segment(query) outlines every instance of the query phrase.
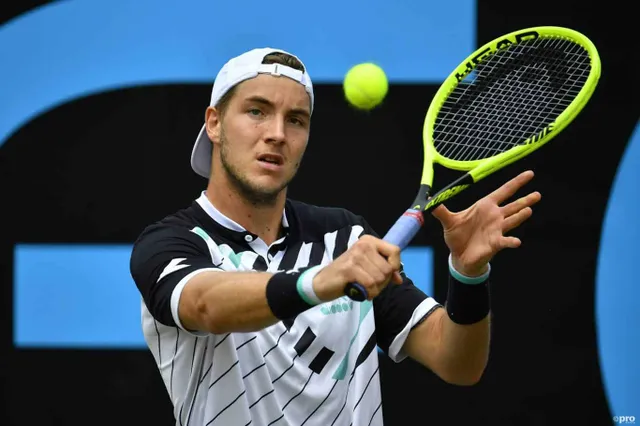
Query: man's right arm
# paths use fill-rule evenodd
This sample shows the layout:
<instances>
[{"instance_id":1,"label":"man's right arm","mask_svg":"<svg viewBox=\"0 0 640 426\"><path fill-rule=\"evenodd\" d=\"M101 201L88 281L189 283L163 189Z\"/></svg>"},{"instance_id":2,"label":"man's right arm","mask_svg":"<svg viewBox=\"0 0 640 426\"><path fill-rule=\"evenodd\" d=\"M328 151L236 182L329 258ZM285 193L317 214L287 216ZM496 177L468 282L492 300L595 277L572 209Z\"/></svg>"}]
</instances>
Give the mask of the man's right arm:
<instances>
[{"instance_id":1,"label":"man's right arm","mask_svg":"<svg viewBox=\"0 0 640 426\"><path fill-rule=\"evenodd\" d=\"M302 281L300 272L289 273L281 272L274 274L266 272L226 272L213 264L206 243L195 234L185 229L170 229L166 227L147 231L136 242L131 258L131 274L153 318L166 325L177 326L189 332L207 332L217 334L256 331L293 316L313 306L301 294L297 281ZM367 287L370 297L374 298L391 279L398 284L399 250L381 240L367 236L356 243L350 249L305 282L311 283L312 291L319 302L329 301L343 296L344 285L348 282L358 282Z\"/></svg>"},{"instance_id":2,"label":"man's right arm","mask_svg":"<svg viewBox=\"0 0 640 426\"><path fill-rule=\"evenodd\" d=\"M273 274L265 272L225 272L212 261L208 246L201 237L185 228L156 225L146 230L135 243L130 261L131 274L151 315L163 325L176 326L186 331L220 334L235 331L245 332L261 329L279 321L267 302L266 287Z\"/></svg>"},{"instance_id":3,"label":"man's right arm","mask_svg":"<svg viewBox=\"0 0 640 426\"><path fill-rule=\"evenodd\" d=\"M280 295L272 291L272 305L269 304L267 287L274 274L261 272L232 272L206 271L193 276L189 281L189 285L183 289L179 304L179 315L184 327L196 330L206 330L217 334L238 331L242 332L255 331L269 326L279 321L273 312L273 304ZM328 267L318 273L313 280L313 290L318 299L324 302L336 299L344 295L343 290L350 277L354 279L360 278L362 284L369 289L370 297L374 297L392 278L398 285L402 280L399 274L376 250L383 250L384 256L391 256L395 248L377 239L367 237L364 241L335 261ZM282 293L282 302L286 304L286 295ZM392 261L399 262L399 253Z\"/></svg>"}]
</instances>

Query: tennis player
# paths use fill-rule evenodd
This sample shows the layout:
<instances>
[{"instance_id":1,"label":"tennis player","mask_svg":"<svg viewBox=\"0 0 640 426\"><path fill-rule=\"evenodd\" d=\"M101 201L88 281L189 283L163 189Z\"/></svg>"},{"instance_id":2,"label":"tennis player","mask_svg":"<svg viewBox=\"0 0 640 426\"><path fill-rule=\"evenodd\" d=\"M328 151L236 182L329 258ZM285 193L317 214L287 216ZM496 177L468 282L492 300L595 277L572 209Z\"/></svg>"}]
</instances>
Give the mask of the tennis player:
<instances>
[{"instance_id":1,"label":"tennis player","mask_svg":"<svg viewBox=\"0 0 640 426\"><path fill-rule=\"evenodd\" d=\"M432 213L444 227L444 238L450 250L448 294L445 306L419 290L403 272L400 249L380 239L363 217L346 210L310 205L287 198L287 185L295 177L307 145L314 102L313 84L303 63L295 56L276 48L253 49L227 62L216 77L203 126L192 149L191 166L195 172L208 180L208 186L190 205L147 227L136 240L131 259L131 273L142 296L142 328L173 405L176 424L192 426L279 425L382 425L383 419L376 344L396 363L410 356L450 384L473 385L480 380L487 362L490 335L489 262L498 251L521 244L517 238L503 235L527 219L540 196L536 191L505 206L500 206L534 176L525 172L464 211L455 214L442 205ZM366 286L370 300L355 303L342 293L350 281Z\"/></svg>"}]
</instances>

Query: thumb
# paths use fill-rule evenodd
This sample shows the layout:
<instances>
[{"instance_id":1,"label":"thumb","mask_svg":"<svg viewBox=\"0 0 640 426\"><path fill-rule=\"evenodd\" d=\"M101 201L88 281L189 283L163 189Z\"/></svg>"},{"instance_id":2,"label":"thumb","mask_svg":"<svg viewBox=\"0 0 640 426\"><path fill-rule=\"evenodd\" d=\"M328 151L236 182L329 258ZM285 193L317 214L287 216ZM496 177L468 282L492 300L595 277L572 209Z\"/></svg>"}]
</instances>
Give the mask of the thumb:
<instances>
[{"instance_id":1,"label":"thumb","mask_svg":"<svg viewBox=\"0 0 640 426\"><path fill-rule=\"evenodd\" d=\"M436 219L440 221L440 222L444 228L449 228L453 222L453 218L454 214L447 209L444 204L441 204L433 210L432 209L432 214Z\"/></svg>"}]
</instances>

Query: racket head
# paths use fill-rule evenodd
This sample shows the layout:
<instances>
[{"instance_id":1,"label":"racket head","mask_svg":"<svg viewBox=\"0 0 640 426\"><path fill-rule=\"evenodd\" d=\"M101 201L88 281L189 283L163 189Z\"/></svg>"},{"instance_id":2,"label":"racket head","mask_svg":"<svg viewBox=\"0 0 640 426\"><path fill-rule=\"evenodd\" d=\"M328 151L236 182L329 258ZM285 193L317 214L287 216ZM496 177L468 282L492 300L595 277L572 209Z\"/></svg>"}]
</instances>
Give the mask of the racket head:
<instances>
[{"instance_id":1,"label":"racket head","mask_svg":"<svg viewBox=\"0 0 640 426\"><path fill-rule=\"evenodd\" d=\"M538 26L511 32L486 43L462 61L444 81L431 102L424 121L423 134L425 160L454 170L467 171L474 182L523 157L547 143L576 118L592 95L600 78L601 62L596 46L584 35L569 28L549 26ZM432 185L433 165L423 167L422 183Z\"/></svg>"}]
</instances>

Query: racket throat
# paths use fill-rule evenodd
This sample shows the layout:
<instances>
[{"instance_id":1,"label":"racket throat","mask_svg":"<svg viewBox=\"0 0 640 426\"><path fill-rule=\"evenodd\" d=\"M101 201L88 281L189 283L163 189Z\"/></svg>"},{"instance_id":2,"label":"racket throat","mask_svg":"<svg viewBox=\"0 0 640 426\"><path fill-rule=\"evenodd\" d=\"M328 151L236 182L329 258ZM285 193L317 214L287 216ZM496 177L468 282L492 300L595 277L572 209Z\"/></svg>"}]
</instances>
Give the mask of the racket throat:
<instances>
[{"instance_id":1,"label":"racket throat","mask_svg":"<svg viewBox=\"0 0 640 426\"><path fill-rule=\"evenodd\" d=\"M431 190L431 186L426 184L421 184L417 195L413 202L411 208L408 210L415 210L420 212L424 211L428 203L428 198Z\"/></svg>"},{"instance_id":2,"label":"racket throat","mask_svg":"<svg viewBox=\"0 0 640 426\"><path fill-rule=\"evenodd\" d=\"M431 211L441 204L464 190L475 182L471 174L468 172L443 188L426 201L423 211Z\"/></svg>"}]
</instances>

